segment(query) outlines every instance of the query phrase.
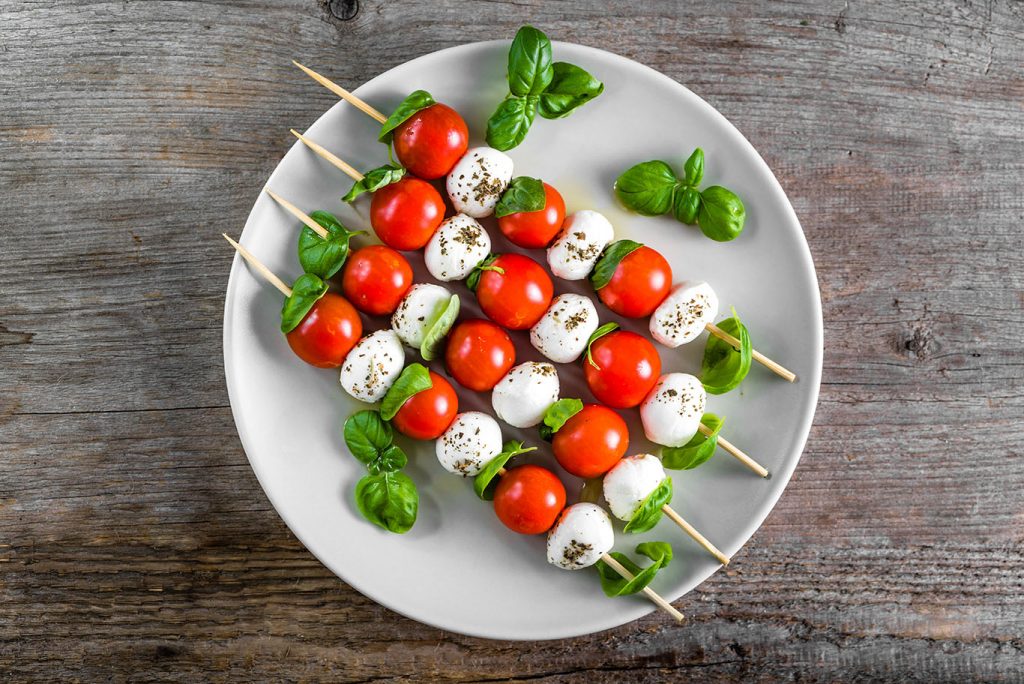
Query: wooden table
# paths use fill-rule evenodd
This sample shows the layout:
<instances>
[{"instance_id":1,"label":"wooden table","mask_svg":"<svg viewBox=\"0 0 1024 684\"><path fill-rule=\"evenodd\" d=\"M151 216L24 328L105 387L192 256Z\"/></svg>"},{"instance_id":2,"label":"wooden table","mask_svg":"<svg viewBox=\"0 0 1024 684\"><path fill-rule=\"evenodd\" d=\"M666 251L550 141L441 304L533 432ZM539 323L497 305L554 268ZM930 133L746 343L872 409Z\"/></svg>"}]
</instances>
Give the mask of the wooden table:
<instances>
[{"instance_id":1,"label":"wooden table","mask_svg":"<svg viewBox=\"0 0 1024 684\"><path fill-rule=\"evenodd\" d=\"M1024 350L1024 5L1019 2L759 2L723 8L719 2L520 2L301 0L167 2L7 0L0 7L0 669L9 680L303 680L564 681L765 680L1018 681L1024 668ZM710 101L743 131L777 174L803 223L818 269L826 322L825 374L815 426L797 474L771 517L731 565L681 601L691 620L679 629L659 615L592 637L536 644L495 643L442 632L400 617L357 594L320 565L291 535L269 504L243 455L227 403L221 360L221 311L230 256L218 233L238 231L266 177L291 142L286 129L311 123L335 100L296 72L289 59L299 57L352 86L413 57L455 44L510 35L528 20L558 39L610 49L660 69Z\"/></svg>"}]
</instances>

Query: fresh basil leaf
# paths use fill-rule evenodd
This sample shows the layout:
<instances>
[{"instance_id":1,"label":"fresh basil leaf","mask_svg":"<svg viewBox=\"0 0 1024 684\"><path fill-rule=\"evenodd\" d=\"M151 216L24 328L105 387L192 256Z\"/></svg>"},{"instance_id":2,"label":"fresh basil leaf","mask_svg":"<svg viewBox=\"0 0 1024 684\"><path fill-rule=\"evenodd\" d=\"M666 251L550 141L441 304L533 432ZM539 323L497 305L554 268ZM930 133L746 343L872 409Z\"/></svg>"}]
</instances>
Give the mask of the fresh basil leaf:
<instances>
[{"instance_id":1,"label":"fresh basil leaf","mask_svg":"<svg viewBox=\"0 0 1024 684\"><path fill-rule=\"evenodd\" d=\"M393 137L393 131L416 113L437 103L426 90L416 90L403 100L382 125L378 138L379 142L390 143Z\"/></svg>"},{"instance_id":2,"label":"fresh basil leaf","mask_svg":"<svg viewBox=\"0 0 1024 684\"><path fill-rule=\"evenodd\" d=\"M349 242L353 236L365 233L365 231L350 231L331 214L325 211L315 211L309 216L328 231L328 238L324 238L307 226L304 226L300 234L298 244L298 256L300 264L305 272L314 274L323 279L329 278L339 271L345 262L349 253Z\"/></svg>"},{"instance_id":3,"label":"fresh basil leaf","mask_svg":"<svg viewBox=\"0 0 1024 684\"><path fill-rule=\"evenodd\" d=\"M709 336L704 352L702 363L701 381L708 393L715 394L723 394L733 389L741 383L750 370L752 359L752 346L748 331L733 310L733 317L719 322L717 326L740 341L740 349L736 350L731 344L714 336Z\"/></svg>"},{"instance_id":4,"label":"fresh basil leaf","mask_svg":"<svg viewBox=\"0 0 1024 684\"><path fill-rule=\"evenodd\" d=\"M666 477L645 499L632 517L623 528L626 533L641 533L652 529L660 520L663 514L662 507L671 500L673 493L673 482L671 477Z\"/></svg>"},{"instance_id":5,"label":"fresh basil leaf","mask_svg":"<svg viewBox=\"0 0 1024 684\"><path fill-rule=\"evenodd\" d=\"M422 358L427 361L431 361L437 357L444 339L450 330L459 314L460 306L460 299L458 295L452 295L448 301L439 305L438 310L434 312L426 328L420 350Z\"/></svg>"},{"instance_id":6,"label":"fresh basil leaf","mask_svg":"<svg viewBox=\"0 0 1024 684\"><path fill-rule=\"evenodd\" d=\"M343 431L345 443L354 457L361 462L368 465L378 459L384 451L392 444L393 436L392 429L389 423L382 419L379 411L366 409L353 414L345 421Z\"/></svg>"},{"instance_id":7,"label":"fresh basil leaf","mask_svg":"<svg viewBox=\"0 0 1024 684\"><path fill-rule=\"evenodd\" d=\"M577 398L564 398L557 401L547 408L542 423L539 429L541 437L547 441L551 441L555 433L571 418L583 409L583 402Z\"/></svg>"},{"instance_id":8,"label":"fresh basil leaf","mask_svg":"<svg viewBox=\"0 0 1024 684\"><path fill-rule=\"evenodd\" d=\"M638 164L628 169L619 176L614 185L615 192L620 201L626 208L642 215L653 216L666 214L671 208L673 191L680 184L670 166L662 161L654 160Z\"/></svg>"},{"instance_id":9,"label":"fresh basil leaf","mask_svg":"<svg viewBox=\"0 0 1024 684\"><path fill-rule=\"evenodd\" d=\"M599 366L594 362L591 351L592 345L600 338L610 333L619 328L617 323L611 322L599 326L592 335L588 338L585 355L588 362L596 369L600 370Z\"/></svg>"},{"instance_id":10,"label":"fresh basil leaf","mask_svg":"<svg viewBox=\"0 0 1024 684\"><path fill-rule=\"evenodd\" d=\"M556 62L553 66L553 77L550 83L540 96L538 111L541 116L548 119L555 119L567 116L578 107L595 98L603 92L604 84L579 66L563 62Z\"/></svg>"},{"instance_id":11,"label":"fresh basil leaf","mask_svg":"<svg viewBox=\"0 0 1024 684\"><path fill-rule=\"evenodd\" d=\"M651 558L653 563L646 568L641 568L624 554L612 551L610 555L635 576L633 580L627 580L620 575L603 561L599 561L594 565L599 575L603 590L606 596L613 597L635 594L648 586L660 569L667 566L672 561L672 554L671 547L665 542L646 542L636 546L636 552Z\"/></svg>"},{"instance_id":12,"label":"fresh basil leaf","mask_svg":"<svg viewBox=\"0 0 1024 684\"><path fill-rule=\"evenodd\" d=\"M624 258L641 247L643 244L627 239L623 239L612 243L606 248L596 264L590 276L590 282L595 290L599 290L607 285L613 277L619 265Z\"/></svg>"},{"instance_id":13,"label":"fresh basil leaf","mask_svg":"<svg viewBox=\"0 0 1024 684\"><path fill-rule=\"evenodd\" d=\"M509 96L498 107L487 123L486 140L489 146L502 151L507 151L519 145L525 138L535 117L538 95L522 96Z\"/></svg>"},{"instance_id":14,"label":"fresh basil leaf","mask_svg":"<svg viewBox=\"0 0 1024 684\"><path fill-rule=\"evenodd\" d=\"M365 476L357 483L355 490L356 503L362 515L369 521L391 532L402 534L411 529L416 521L419 498L415 484L406 474L399 472L382 472Z\"/></svg>"},{"instance_id":15,"label":"fresh basil leaf","mask_svg":"<svg viewBox=\"0 0 1024 684\"><path fill-rule=\"evenodd\" d=\"M403 177L406 171L403 167L396 165L384 165L366 172L362 180L355 182L347 194L341 199L345 202L351 203L360 195L367 192L373 192L385 186L398 181Z\"/></svg>"},{"instance_id":16,"label":"fresh basil leaf","mask_svg":"<svg viewBox=\"0 0 1024 684\"><path fill-rule=\"evenodd\" d=\"M493 262L498 258L499 254L491 253L486 257L477 265L466 279L465 284L470 291L475 291L484 272L488 270L494 270L503 274L504 270L499 267L492 267Z\"/></svg>"},{"instance_id":17,"label":"fresh basil leaf","mask_svg":"<svg viewBox=\"0 0 1024 684\"><path fill-rule=\"evenodd\" d=\"M742 232L745 222L745 208L740 198L731 191L721 186L711 186L701 192L701 205L698 217L698 222L702 232L711 239L722 242L734 239Z\"/></svg>"},{"instance_id":18,"label":"fresh basil leaf","mask_svg":"<svg viewBox=\"0 0 1024 684\"><path fill-rule=\"evenodd\" d=\"M540 211L546 207L546 195L544 185L541 180L529 177L521 176L512 179L508 186L495 207L495 216L499 218L515 213Z\"/></svg>"},{"instance_id":19,"label":"fresh basil leaf","mask_svg":"<svg viewBox=\"0 0 1024 684\"><path fill-rule=\"evenodd\" d=\"M693 187L681 187L676 190L673 196L673 213L676 220L688 225L692 225L697 222L701 204L701 197L700 192Z\"/></svg>"},{"instance_id":20,"label":"fresh basil leaf","mask_svg":"<svg viewBox=\"0 0 1024 684\"><path fill-rule=\"evenodd\" d=\"M380 411L381 417L387 420L392 420L397 413L406 402L416 394L431 388L432 384L428 369L419 363L412 363L405 368L383 398Z\"/></svg>"},{"instance_id":21,"label":"fresh basil leaf","mask_svg":"<svg viewBox=\"0 0 1024 684\"><path fill-rule=\"evenodd\" d=\"M695 468L707 461L714 455L724 420L715 414L705 412L700 421L713 432L708 437L698 431L684 446L674 448L666 447L662 449L661 456L664 467L677 470L687 470Z\"/></svg>"},{"instance_id":22,"label":"fresh basil leaf","mask_svg":"<svg viewBox=\"0 0 1024 684\"><path fill-rule=\"evenodd\" d=\"M377 459L372 462L367 464L367 469L371 474L375 474L383 472L397 472L406 466L408 462L408 458L404 451L397 445L391 444L382 451Z\"/></svg>"},{"instance_id":23,"label":"fresh basil leaf","mask_svg":"<svg viewBox=\"0 0 1024 684\"><path fill-rule=\"evenodd\" d=\"M474 491L480 499L489 501L493 499L497 484L494 480L505 465L514 456L536 450L536 447L525 447L523 443L515 440L510 440L504 444L503 450L486 464L474 479Z\"/></svg>"},{"instance_id":24,"label":"fresh basil leaf","mask_svg":"<svg viewBox=\"0 0 1024 684\"><path fill-rule=\"evenodd\" d=\"M292 285L292 293L284 302L281 314L281 331L286 334L290 332L298 326L319 299L327 292L328 286L321 278L310 273L304 273Z\"/></svg>"},{"instance_id":25,"label":"fresh basil leaf","mask_svg":"<svg viewBox=\"0 0 1024 684\"><path fill-rule=\"evenodd\" d=\"M684 173L683 184L696 188L702 182L704 171L704 152L698 146L684 164Z\"/></svg>"},{"instance_id":26,"label":"fresh basil leaf","mask_svg":"<svg viewBox=\"0 0 1024 684\"><path fill-rule=\"evenodd\" d=\"M552 55L552 46L546 35L538 29L528 25L520 28L512 42L508 58L508 82L511 93L516 96L537 95L544 91L552 81L553 76Z\"/></svg>"}]
</instances>

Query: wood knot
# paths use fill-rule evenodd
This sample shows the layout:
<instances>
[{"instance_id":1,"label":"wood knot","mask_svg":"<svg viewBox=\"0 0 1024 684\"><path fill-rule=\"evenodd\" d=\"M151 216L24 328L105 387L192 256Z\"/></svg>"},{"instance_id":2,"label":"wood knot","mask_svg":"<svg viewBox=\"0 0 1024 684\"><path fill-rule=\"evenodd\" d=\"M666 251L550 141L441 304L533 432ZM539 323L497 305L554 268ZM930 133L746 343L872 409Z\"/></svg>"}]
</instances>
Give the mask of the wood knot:
<instances>
[{"instance_id":1,"label":"wood knot","mask_svg":"<svg viewBox=\"0 0 1024 684\"><path fill-rule=\"evenodd\" d=\"M342 21L349 21L355 18L359 11L359 4L358 0L330 0L328 7L330 14L335 18Z\"/></svg>"},{"instance_id":2,"label":"wood knot","mask_svg":"<svg viewBox=\"0 0 1024 684\"><path fill-rule=\"evenodd\" d=\"M916 357L922 357L927 354L931 339L930 333L924 328L918 327L914 329L912 336L903 342L903 349Z\"/></svg>"}]
</instances>

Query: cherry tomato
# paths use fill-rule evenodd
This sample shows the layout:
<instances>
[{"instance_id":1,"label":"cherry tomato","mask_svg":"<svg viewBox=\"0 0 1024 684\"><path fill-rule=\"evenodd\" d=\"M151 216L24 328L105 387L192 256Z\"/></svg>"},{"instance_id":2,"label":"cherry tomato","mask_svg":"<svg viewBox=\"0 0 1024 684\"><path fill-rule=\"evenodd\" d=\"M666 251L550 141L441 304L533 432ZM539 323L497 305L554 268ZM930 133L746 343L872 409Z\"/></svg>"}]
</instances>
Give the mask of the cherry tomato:
<instances>
[{"instance_id":1,"label":"cherry tomato","mask_svg":"<svg viewBox=\"0 0 1024 684\"><path fill-rule=\"evenodd\" d=\"M552 443L553 452L560 465L568 472L579 477L588 479L603 475L623 457L628 447L628 429L626 423L617 413L602 405L588 404L571 418L555 433Z\"/></svg>"},{"instance_id":2,"label":"cherry tomato","mask_svg":"<svg viewBox=\"0 0 1024 684\"><path fill-rule=\"evenodd\" d=\"M408 399L397 412L393 420L394 427L401 433L414 439L431 440L438 438L452 423L458 411L458 397L449 382L431 370L429 376L432 382L432 387L417 393Z\"/></svg>"},{"instance_id":3,"label":"cherry tomato","mask_svg":"<svg viewBox=\"0 0 1024 684\"><path fill-rule=\"evenodd\" d=\"M344 267L342 282L342 288L345 295L358 310L369 315L379 316L392 314L412 284L413 274L410 264L399 252L382 245L371 245L358 250L350 255Z\"/></svg>"},{"instance_id":4,"label":"cherry tomato","mask_svg":"<svg viewBox=\"0 0 1024 684\"><path fill-rule=\"evenodd\" d=\"M375 191L371 200L370 217L371 224L377 235L386 245L398 250L417 250L425 246L443 219L445 211L444 201L436 189L424 180L407 175L398 181L385 186Z\"/></svg>"},{"instance_id":5,"label":"cherry tomato","mask_svg":"<svg viewBox=\"0 0 1024 684\"><path fill-rule=\"evenodd\" d=\"M646 246L641 246L622 259L608 284L598 291L599 298L611 310L625 317L646 317L653 313L669 293L672 283L672 271L670 265L660 253Z\"/></svg>"},{"instance_id":6,"label":"cherry tomato","mask_svg":"<svg viewBox=\"0 0 1024 684\"><path fill-rule=\"evenodd\" d=\"M342 296L328 292L316 302L307 314L293 330L285 335L290 347L301 359L314 366L324 368L331 368L340 366L349 352L362 335L362 324L356 309Z\"/></svg>"},{"instance_id":7,"label":"cherry tomato","mask_svg":"<svg viewBox=\"0 0 1024 684\"><path fill-rule=\"evenodd\" d=\"M618 330L597 339L590 347L594 365L584 358L585 379L590 390L599 401L613 408L627 408L639 405L656 383L660 375L661 365L658 353L651 342L636 333Z\"/></svg>"},{"instance_id":8,"label":"cherry tomato","mask_svg":"<svg viewBox=\"0 0 1024 684\"><path fill-rule=\"evenodd\" d=\"M557 190L545 182L544 185L546 203L543 209L533 212L519 212L497 218L499 229L515 245L526 248L545 248L552 242L559 231L565 218L565 205L562 197Z\"/></svg>"},{"instance_id":9,"label":"cherry tomato","mask_svg":"<svg viewBox=\"0 0 1024 684\"><path fill-rule=\"evenodd\" d=\"M471 390L482 392L491 390L502 378L514 364L516 355L512 340L504 329L494 323L480 319L471 319L459 323L449 334L445 356L446 366L450 374L463 386Z\"/></svg>"},{"instance_id":10,"label":"cherry tomato","mask_svg":"<svg viewBox=\"0 0 1024 684\"><path fill-rule=\"evenodd\" d=\"M540 534L546 532L553 524L565 506L566 494L563 484L550 470L536 465L523 465L508 469L499 482L495 490L494 501L495 513L504 525L513 531L523 534Z\"/></svg>"},{"instance_id":11,"label":"cherry tomato","mask_svg":"<svg viewBox=\"0 0 1024 684\"><path fill-rule=\"evenodd\" d=\"M437 103L418 111L394 130L393 144L397 158L408 171L421 179L435 179L446 175L468 149L468 127L458 112L444 104Z\"/></svg>"},{"instance_id":12,"label":"cherry tomato","mask_svg":"<svg viewBox=\"0 0 1024 684\"><path fill-rule=\"evenodd\" d=\"M529 329L543 316L550 304L553 294L553 285L549 276L538 263L526 256L512 253L499 255L482 273L476 289L476 294L482 310L490 319L507 329L514 330Z\"/></svg>"}]
</instances>

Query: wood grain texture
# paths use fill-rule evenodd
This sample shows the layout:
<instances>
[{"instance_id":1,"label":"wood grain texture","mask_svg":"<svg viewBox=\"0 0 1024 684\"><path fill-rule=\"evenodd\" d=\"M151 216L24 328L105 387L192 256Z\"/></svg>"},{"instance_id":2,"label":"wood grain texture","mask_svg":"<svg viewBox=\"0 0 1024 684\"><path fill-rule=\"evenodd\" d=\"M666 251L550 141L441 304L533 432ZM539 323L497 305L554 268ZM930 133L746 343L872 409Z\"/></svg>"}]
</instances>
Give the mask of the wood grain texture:
<instances>
[{"instance_id":1,"label":"wood grain texture","mask_svg":"<svg viewBox=\"0 0 1024 684\"><path fill-rule=\"evenodd\" d=\"M618 2L306 0L60 3L17 0L0 4L0 597L0 670L4 680L339 681L712 681L1018 681L1024 668L1024 344L1024 4L1009 1L805 2ZM826 321L825 371L819 410L804 459L778 507L733 564L682 601L690 623L678 629L658 616L590 637L525 645L489 642L446 633L404 619L360 596L319 565L278 520L246 463L227 406L221 363L221 311L229 256L216 234L239 226L289 141L288 128L308 125L334 100L295 72L291 58L320 67L351 87L413 57L463 42L509 36L525 21L541 26L554 38L610 49L661 70L706 98L743 131L777 174L803 223L817 265Z\"/></svg>"}]
</instances>

